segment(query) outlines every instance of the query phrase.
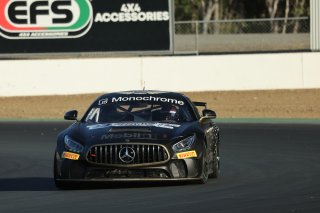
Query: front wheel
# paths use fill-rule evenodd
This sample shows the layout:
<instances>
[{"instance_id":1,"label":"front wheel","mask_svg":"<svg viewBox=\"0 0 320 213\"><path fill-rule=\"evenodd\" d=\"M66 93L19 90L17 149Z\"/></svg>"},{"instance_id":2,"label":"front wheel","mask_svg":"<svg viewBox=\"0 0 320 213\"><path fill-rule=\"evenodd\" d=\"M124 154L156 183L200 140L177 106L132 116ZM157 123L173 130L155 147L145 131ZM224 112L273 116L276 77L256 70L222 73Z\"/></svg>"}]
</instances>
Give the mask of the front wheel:
<instances>
[{"instance_id":1,"label":"front wheel","mask_svg":"<svg viewBox=\"0 0 320 213\"><path fill-rule=\"evenodd\" d=\"M58 180L60 177L57 166L57 162L56 155L55 153L54 160L53 170L54 180L55 186L59 189L70 189L73 187L68 183L67 183L64 181Z\"/></svg>"},{"instance_id":2,"label":"front wheel","mask_svg":"<svg viewBox=\"0 0 320 213\"><path fill-rule=\"evenodd\" d=\"M202 170L201 178L199 182L200 184L204 184L207 183L208 179L208 165L205 159L205 157L203 157Z\"/></svg>"},{"instance_id":3,"label":"front wheel","mask_svg":"<svg viewBox=\"0 0 320 213\"><path fill-rule=\"evenodd\" d=\"M216 144L213 151L212 168L212 173L208 176L211 178L218 178L220 171L220 164L219 149L218 144Z\"/></svg>"}]
</instances>

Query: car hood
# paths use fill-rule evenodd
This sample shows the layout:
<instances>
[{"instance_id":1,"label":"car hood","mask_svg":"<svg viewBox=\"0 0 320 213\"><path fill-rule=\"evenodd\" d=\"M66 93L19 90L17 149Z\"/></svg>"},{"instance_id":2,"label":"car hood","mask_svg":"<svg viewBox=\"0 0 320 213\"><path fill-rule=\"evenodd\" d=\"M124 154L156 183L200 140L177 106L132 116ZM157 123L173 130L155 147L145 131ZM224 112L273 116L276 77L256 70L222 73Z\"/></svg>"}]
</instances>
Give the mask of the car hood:
<instances>
[{"instance_id":1,"label":"car hood","mask_svg":"<svg viewBox=\"0 0 320 213\"><path fill-rule=\"evenodd\" d=\"M134 122L130 123L115 123L93 124L76 123L69 129L68 134L76 140L86 145L100 144L130 142L153 142L153 141L158 143L172 141L185 137L200 131L200 127L198 122L174 123L152 122L147 122L139 123Z\"/></svg>"}]
</instances>

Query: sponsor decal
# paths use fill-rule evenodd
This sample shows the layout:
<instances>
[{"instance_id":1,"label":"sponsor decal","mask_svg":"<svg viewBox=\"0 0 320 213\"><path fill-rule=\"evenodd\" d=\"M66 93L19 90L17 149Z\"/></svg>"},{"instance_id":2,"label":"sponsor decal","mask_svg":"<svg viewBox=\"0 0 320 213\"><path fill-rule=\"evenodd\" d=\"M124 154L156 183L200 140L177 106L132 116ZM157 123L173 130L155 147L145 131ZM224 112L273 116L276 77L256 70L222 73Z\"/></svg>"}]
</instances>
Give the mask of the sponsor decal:
<instances>
[{"instance_id":1,"label":"sponsor decal","mask_svg":"<svg viewBox=\"0 0 320 213\"><path fill-rule=\"evenodd\" d=\"M111 123L111 126L114 127L123 127L127 126L134 127L156 127L160 128L173 129L181 126L177 124L161 123L157 123L143 122L141 123Z\"/></svg>"},{"instance_id":2,"label":"sponsor decal","mask_svg":"<svg viewBox=\"0 0 320 213\"><path fill-rule=\"evenodd\" d=\"M110 22L114 23L121 22L148 22L165 21L169 21L170 19L170 13L167 11L144 11L138 3L124 3L126 4L122 4L121 8L118 9L121 11L115 12L111 12L97 13L95 16L95 22Z\"/></svg>"},{"instance_id":3,"label":"sponsor decal","mask_svg":"<svg viewBox=\"0 0 320 213\"><path fill-rule=\"evenodd\" d=\"M197 157L197 154L195 150L190 151L178 153L176 154L178 159L185 159L195 157Z\"/></svg>"},{"instance_id":4,"label":"sponsor decal","mask_svg":"<svg viewBox=\"0 0 320 213\"><path fill-rule=\"evenodd\" d=\"M63 158L73 160L78 160L80 156L81 155L69 152L63 152L62 157Z\"/></svg>"},{"instance_id":5,"label":"sponsor decal","mask_svg":"<svg viewBox=\"0 0 320 213\"><path fill-rule=\"evenodd\" d=\"M60 38L78 38L83 36L90 30L93 20L92 6L89 0L0 0L0 34L4 37L10 39L37 39Z\"/></svg>"},{"instance_id":6,"label":"sponsor decal","mask_svg":"<svg viewBox=\"0 0 320 213\"><path fill-rule=\"evenodd\" d=\"M132 96L121 96L119 97L112 97L111 100L112 103L123 102L140 101L151 101L158 102L169 103L173 104L184 105L184 101L179 100L175 99L162 97L148 96L143 96L145 97L139 96L138 97Z\"/></svg>"},{"instance_id":7,"label":"sponsor decal","mask_svg":"<svg viewBox=\"0 0 320 213\"><path fill-rule=\"evenodd\" d=\"M87 126L88 129L91 130L99 129L103 128L112 127L156 127L161 128L172 129L180 127L181 126L177 124L163 123L155 123L147 122L143 122L141 123L118 123L100 124L96 124Z\"/></svg>"},{"instance_id":8,"label":"sponsor decal","mask_svg":"<svg viewBox=\"0 0 320 213\"><path fill-rule=\"evenodd\" d=\"M105 134L101 136L101 140L116 139L152 139L152 134L148 133L123 133L115 134L111 133L109 134Z\"/></svg>"},{"instance_id":9,"label":"sponsor decal","mask_svg":"<svg viewBox=\"0 0 320 213\"><path fill-rule=\"evenodd\" d=\"M106 99L102 99L98 101L98 105L104 105L108 103L108 98L104 98Z\"/></svg>"},{"instance_id":10,"label":"sponsor decal","mask_svg":"<svg viewBox=\"0 0 320 213\"><path fill-rule=\"evenodd\" d=\"M110 124L93 124L95 125L90 125L86 127L90 130L100 129L110 127Z\"/></svg>"}]
</instances>

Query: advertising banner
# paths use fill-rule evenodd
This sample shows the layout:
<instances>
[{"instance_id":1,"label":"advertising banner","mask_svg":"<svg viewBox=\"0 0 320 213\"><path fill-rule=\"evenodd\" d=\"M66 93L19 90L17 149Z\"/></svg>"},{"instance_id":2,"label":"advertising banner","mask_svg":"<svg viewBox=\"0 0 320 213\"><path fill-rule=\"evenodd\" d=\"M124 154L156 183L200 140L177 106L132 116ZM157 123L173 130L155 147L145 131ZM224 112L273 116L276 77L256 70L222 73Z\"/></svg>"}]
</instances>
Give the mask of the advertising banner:
<instances>
[{"instance_id":1,"label":"advertising banner","mask_svg":"<svg viewBox=\"0 0 320 213\"><path fill-rule=\"evenodd\" d=\"M170 0L0 0L0 54L43 53L88 53L95 52L118 53L134 53L155 52L172 53L172 22L173 20Z\"/></svg>"}]
</instances>

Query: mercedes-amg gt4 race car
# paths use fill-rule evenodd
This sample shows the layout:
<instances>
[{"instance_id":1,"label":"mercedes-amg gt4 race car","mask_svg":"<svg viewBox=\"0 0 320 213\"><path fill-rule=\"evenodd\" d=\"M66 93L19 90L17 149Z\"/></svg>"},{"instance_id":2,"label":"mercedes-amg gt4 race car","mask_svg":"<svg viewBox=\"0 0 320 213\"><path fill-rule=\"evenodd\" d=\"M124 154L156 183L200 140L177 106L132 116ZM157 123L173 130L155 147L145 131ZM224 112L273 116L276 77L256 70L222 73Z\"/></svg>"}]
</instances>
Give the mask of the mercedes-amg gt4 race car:
<instances>
[{"instance_id":1,"label":"mercedes-amg gt4 race car","mask_svg":"<svg viewBox=\"0 0 320 213\"><path fill-rule=\"evenodd\" d=\"M103 95L94 101L82 118L78 120L76 110L67 112L64 117L67 120L76 120L73 124L58 135L54 159L54 179L57 187L63 188L75 182L90 181L184 181L190 180L206 184L208 177L217 178L219 174L219 129L213 120L216 116L215 112L206 108L206 103L200 102L193 102L187 97L182 94L170 92L150 91L130 91L126 92L111 93ZM198 108L204 107L200 116Z\"/></svg>"}]
</instances>

